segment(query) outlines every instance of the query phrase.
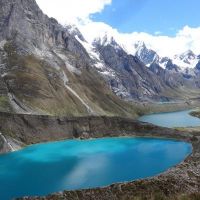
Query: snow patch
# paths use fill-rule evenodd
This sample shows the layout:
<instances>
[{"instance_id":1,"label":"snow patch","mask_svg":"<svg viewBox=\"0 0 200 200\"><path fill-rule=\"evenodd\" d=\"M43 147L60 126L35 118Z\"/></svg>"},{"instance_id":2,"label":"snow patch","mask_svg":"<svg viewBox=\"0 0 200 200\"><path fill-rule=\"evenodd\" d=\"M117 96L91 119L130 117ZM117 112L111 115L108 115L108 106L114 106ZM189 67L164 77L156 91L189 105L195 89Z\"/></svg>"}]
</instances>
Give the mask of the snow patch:
<instances>
[{"instance_id":1,"label":"snow patch","mask_svg":"<svg viewBox=\"0 0 200 200\"><path fill-rule=\"evenodd\" d=\"M120 85L119 88L113 87L113 91L116 95L121 97L126 98L130 97L130 94L125 87L122 86L124 85Z\"/></svg>"},{"instance_id":2,"label":"snow patch","mask_svg":"<svg viewBox=\"0 0 200 200\"><path fill-rule=\"evenodd\" d=\"M81 71L67 62L65 62L66 68L71 72L78 75L81 75Z\"/></svg>"},{"instance_id":3,"label":"snow patch","mask_svg":"<svg viewBox=\"0 0 200 200\"><path fill-rule=\"evenodd\" d=\"M5 72L2 74L1 75L2 78L8 75L8 74L9 73ZM0 67L1 69L1 65Z\"/></svg>"},{"instance_id":4,"label":"snow patch","mask_svg":"<svg viewBox=\"0 0 200 200\"><path fill-rule=\"evenodd\" d=\"M165 69L168 62L169 61L164 61L166 62L159 63L159 66L164 69Z\"/></svg>"},{"instance_id":5,"label":"snow patch","mask_svg":"<svg viewBox=\"0 0 200 200\"><path fill-rule=\"evenodd\" d=\"M81 75L81 71L75 67L71 65L68 59L65 55L58 52L55 53L65 62L66 67L69 71L78 75Z\"/></svg>"},{"instance_id":6,"label":"snow patch","mask_svg":"<svg viewBox=\"0 0 200 200\"><path fill-rule=\"evenodd\" d=\"M179 57L176 57L173 59L173 63L177 65L178 66L183 70L187 68L195 68L199 61L200 60L196 58L188 60L187 61L187 62L183 60L182 61Z\"/></svg>"},{"instance_id":7,"label":"snow patch","mask_svg":"<svg viewBox=\"0 0 200 200\"><path fill-rule=\"evenodd\" d=\"M36 48L35 47L34 52L35 54L40 57L43 58L45 57L52 58L53 56L49 51L47 48L40 49Z\"/></svg>"},{"instance_id":8,"label":"snow patch","mask_svg":"<svg viewBox=\"0 0 200 200\"><path fill-rule=\"evenodd\" d=\"M99 69L103 70L104 68L104 64L100 62L99 62L95 64L95 66L98 70Z\"/></svg>"},{"instance_id":9,"label":"snow patch","mask_svg":"<svg viewBox=\"0 0 200 200\"><path fill-rule=\"evenodd\" d=\"M78 37L77 35L76 38L82 45L86 50L88 53L91 59L93 59L95 62L94 66L96 67L100 74L101 73L103 75L107 76L114 77L115 75L114 71L106 67L104 63L102 62L100 58L100 54L95 51L95 47L91 44L87 43L89 42L81 41Z\"/></svg>"},{"instance_id":10,"label":"snow patch","mask_svg":"<svg viewBox=\"0 0 200 200\"><path fill-rule=\"evenodd\" d=\"M100 74L111 77L115 77L115 72L110 70L111 71L108 70L106 71L99 72L102 73Z\"/></svg>"},{"instance_id":11,"label":"snow patch","mask_svg":"<svg viewBox=\"0 0 200 200\"><path fill-rule=\"evenodd\" d=\"M91 58L95 60L98 60L99 62L100 58L99 54L95 52L95 48L90 44L87 42L80 40L78 36L76 35L75 37L77 41L78 39L79 44L80 42L81 44L85 49L88 53Z\"/></svg>"},{"instance_id":12,"label":"snow patch","mask_svg":"<svg viewBox=\"0 0 200 200\"><path fill-rule=\"evenodd\" d=\"M45 48L40 49L36 48L34 50L34 55L35 55L40 59L44 59L49 62L51 66L57 70L60 70L60 67L55 60L54 54L53 56L52 54L48 49L44 47Z\"/></svg>"}]
</instances>

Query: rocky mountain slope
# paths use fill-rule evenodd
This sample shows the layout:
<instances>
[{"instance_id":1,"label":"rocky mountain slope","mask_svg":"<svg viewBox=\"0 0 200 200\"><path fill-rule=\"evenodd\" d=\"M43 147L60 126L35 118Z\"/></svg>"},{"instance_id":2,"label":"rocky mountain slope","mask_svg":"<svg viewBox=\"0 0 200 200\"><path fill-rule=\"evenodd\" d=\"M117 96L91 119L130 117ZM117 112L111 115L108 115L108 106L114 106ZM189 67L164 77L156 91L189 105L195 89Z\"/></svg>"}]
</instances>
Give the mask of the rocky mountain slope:
<instances>
[{"instance_id":1,"label":"rocky mountain slope","mask_svg":"<svg viewBox=\"0 0 200 200\"><path fill-rule=\"evenodd\" d=\"M128 100L151 101L151 100L158 101L165 101L181 99L188 99L199 95L199 73L196 68L188 70L188 68L182 70L180 66L176 65L172 59L165 57L160 57L155 51L148 49L142 41L135 44L135 55L129 54L124 47L117 42L112 36L105 35L104 37L96 38L88 49L88 45L84 40L83 46L87 47L86 49L96 62L95 66L100 73L104 76L114 93L124 99Z\"/></svg>"},{"instance_id":2,"label":"rocky mountain slope","mask_svg":"<svg viewBox=\"0 0 200 200\"><path fill-rule=\"evenodd\" d=\"M174 59L159 56L155 51L147 48L144 42L137 42L134 46L135 50L133 50L134 54L129 54L123 44L119 44L114 37L106 35L104 37L100 37L95 39L92 44L93 48L91 46L90 53L92 48L94 53L98 54L98 57L96 66L106 77L114 93L125 99L131 100L136 99L142 101L146 100L167 101L173 99L173 100L182 99L188 99L199 96L199 78L200 72L198 69L200 61L199 60L199 56L194 55L192 51L185 52L184 54L174 56ZM134 62L130 61L131 57Z\"/></svg>"},{"instance_id":3,"label":"rocky mountain slope","mask_svg":"<svg viewBox=\"0 0 200 200\"><path fill-rule=\"evenodd\" d=\"M195 69L200 59L200 57L199 56L194 54L191 50L189 50L178 55L179 54L172 56L174 57L163 57L158 55L154 50L147 48L144 42L140 41L138 41L135 45L135 56L139 58L145 65L149 67L152 63L156 63L160 65L161 67L165 69L165 68L170 69L169 65L173 65L175 66L170 68L172 69L176 69L174 70L179 71L186 72L187 69Z\"/></svg>"},{"instance_id":4,"label":"rocky mountain slope","mask_svg":"<svg viewBox=\"0 0 200 200\"><path fill-rule=\"evenodd\" d=\"M114 38L105 37L97 39L91 44L86 41L77 27L70 25L63 27L56 20L45 15L40 9L34 0L0 0L0 110L5 111L21 113L28 113L62 115L110 115L133 116L137 111L138 107L127 101L163 101L180 98L186 99L200 95L198 91L200 85L198 71L199 67L198 63L196 69L192 75L178 71L180 66L176 66L169 58L160 58L155 51L146 48L145 43L139 43L134 47L138 50L135 55L130 55L122 46L118 44ZM197 59L191 54L187 59ZM162 63L167 63L165 68L162 67Z\"/></svg>"},{"instance_id":5,"label":"rocky mountain slope","mask_svg":"<svg viewBox=\"0 0 200 200\"><path fill-rule=\"evenodd\" d=\"M104 80L93 67L93 62L85 49L70 30L70 28L61 26L55 19L47 17L40 9L34 0L0 0L0 81L1 85L0 92L1 92L0 103L5 111L14 111L20 113L40 113L66 115L91 115L95 114L104 115L115 115L132 116L135 112L133 106L122 100L112 93Z\"/></svg>"}]
</instances>

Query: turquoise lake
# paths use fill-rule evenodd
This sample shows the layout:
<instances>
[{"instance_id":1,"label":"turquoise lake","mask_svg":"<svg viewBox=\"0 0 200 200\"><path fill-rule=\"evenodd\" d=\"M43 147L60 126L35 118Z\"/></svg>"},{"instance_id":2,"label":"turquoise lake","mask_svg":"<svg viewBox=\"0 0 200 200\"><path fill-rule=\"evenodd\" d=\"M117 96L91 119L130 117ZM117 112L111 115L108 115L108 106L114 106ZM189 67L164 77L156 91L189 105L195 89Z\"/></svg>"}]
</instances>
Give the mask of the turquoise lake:
<instances>
[{"instance_id":1,"label":"turquoise lake","mask_svg":"<svg viewBox=\"0 0 200 200\"><path fill-rule=\"evenodd\" d=\"M189 114L191 111L192 110L188 110L186 111L180 111L176 112L162 113L146 115L143 116L138 119L139 121L151 123L159 126L172 128L175 127L195 127L200 126L200 119L192 116Z\"/></svg>"},{"instance_id":2,"label":"turquoise lake","mask_svg":"<svg viewBox=\"0 0 200 200\"><path fill-rule=\"evenodd\" d=\"M150 177L158 174L179 163L183 160L191 153L192 149L191 144L172 140L168 140L145 138L104 138L106 139L82 140L71 140L51 143L34 145L13 153L5 154L0 156L0 199L5 200L28 195L43 195L64 190L72 190L77 189L92 188L100 186L104 186L118 182L130 181Z\"/></svg>"}]
</instances>

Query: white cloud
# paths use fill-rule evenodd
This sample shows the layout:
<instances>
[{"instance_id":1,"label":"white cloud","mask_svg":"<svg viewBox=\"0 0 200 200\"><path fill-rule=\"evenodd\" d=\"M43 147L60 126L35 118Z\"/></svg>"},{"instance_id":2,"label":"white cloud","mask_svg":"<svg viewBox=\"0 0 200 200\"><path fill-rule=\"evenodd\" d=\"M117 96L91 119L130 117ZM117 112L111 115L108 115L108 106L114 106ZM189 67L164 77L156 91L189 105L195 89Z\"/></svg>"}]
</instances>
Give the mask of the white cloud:
<instances>
[{"instance_id":1,"label":"white cloud","mask_svg":"<svg viewBox=\"0 0 200 200\"><path fill-rule=\"evenodd\" d=\"M162 56L167 56L172 57L176 54L180 54L190 49L191 50L198 55L200 54L200 27L194 28L187 26L183 27L183 29L178 31L176 35L172 37L161 35L152 35L147 33L141 32L125 33L121 33L116 29L114 29L110 26L106 24L101 22L96 22L88 21L84 24L79 25L79 28L87 40L90 42L97 37L101 37L106 34L110 37L114 37L129 53L134 54L134 46L135 42L140 41L144 41L147 47L152 49Z\"/></svg>"},{"instance_id":2,"label":"white cloud","mask_svg":"<svg viewBox=\"0 0 200 200\"><path fill-rule=\"evenodd\" d=\"M157 35L161 35L163 33L160 31L155 31L154 34Z\"/></svg>"},{"instance_id":3,"label":"white cloud","mask_svg":"<svg viewBox=\"0 0 200 200\"><path fill-rule=\"evenodd\" d=\"M93 13L101 12L103 8L107 5L111 4L112 0L63 0L48 0L50 1L44 0L36 0L41 9L45 12L48 16L56 18L59 22L63 24L66 23L73 23L77 22L77 19L84 20L85 20L89 19L89 15Z\"/></svg>"},{"instance_id":4,"label":"white cloud","mask_svg":"<svg viewBox=\"0 0 200 200\"><path fill-rule=\"evenodd\" d=\"M56 18L59 22L63 24L68 23L72 23L77 24L86 39L90 42L97 37L101 37L106 34L111 37L112 36L130 53L134 54L134 43L137 41L144 41L147 47L151 48L156 51L162 56L167 56L171 57L177 54L182 53L190 49L196 54L200 54L200 27L196 28L192 28L188 26L183 27L183 29L178 31L174 37L164 36L161 32L157 32L153 35L144 32L122 33L108 25L102 22L94 22L89 18L90 14L100 12L104 9L105 6L111 4L113 0L49 0L51 1L43 0L36 0L39 5L45 13L52 17ZM170 29L174 29L172 26Z\"/></svg>"}]
</instances>

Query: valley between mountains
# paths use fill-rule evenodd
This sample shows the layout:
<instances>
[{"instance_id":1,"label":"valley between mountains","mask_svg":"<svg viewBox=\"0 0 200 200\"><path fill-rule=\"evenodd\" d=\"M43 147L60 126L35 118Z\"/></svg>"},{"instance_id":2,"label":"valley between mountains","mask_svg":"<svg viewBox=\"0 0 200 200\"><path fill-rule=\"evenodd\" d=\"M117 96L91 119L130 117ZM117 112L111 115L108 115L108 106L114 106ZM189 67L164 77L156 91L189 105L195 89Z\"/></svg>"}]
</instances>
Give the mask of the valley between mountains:
<instances>
[{"instance_id":1,"label":"valley between mountains","mask_svg":"<svg viewBox=\"0 0 200 200\"><path fill-rule=\"evenodd\" d=\"M193 148L193 152L184 161L158 176L128 183L118 183L102 188L73 191L65 191L44 197L25 197L20 199L74 199L81 200L88 199L111 200L132 199L136 200L149 199L171 199L176 200L200 198L200 136L199 127L177 128L167 128L137 121L138 117L145 114L193 109L199 107L200 93L200 51L198 56L190 50L171 57L162 56L152 49L148 48L143 41L138 41L132 44L131 49L109 33L87 40L87 36L82 33L75 25L68 24L64 26L58 23L56 19L48 17L39 7L35 0L0 0L0 153L4 154L21 149L33 144L70 139L86 139L108 137L153 137L165 139L173 139L191 143ZM199 117L199 112L195 110L192 114Z\"/></svg>"},{"instance_id":2,"label":"valley between mountains","mask_svg":"<svg viewBox=\"0 0 200 200\"><path fill-rule=\"evenodd\" d=\"M137 110L139 106L134 104L138 102L182 102L198 100L199 96L199 57L190 51L173 59L159 57L156 52L147 48L144 43L139 42L133 47L136 54L131 54L127 51L111 36L106 35L102 38L95 38L92 44L87 42L77 27L70 25L64 27L58 23L55 19L47 17L40 9L35 1L30 0L20 3L17 1L1 1L0 20L0 61L1 65L0 69L1 95L1 111L7 111L17 113L25 113L78 116L81 115L105 115L132 116L137 115Z\"/></svg>"}]
</instances>

